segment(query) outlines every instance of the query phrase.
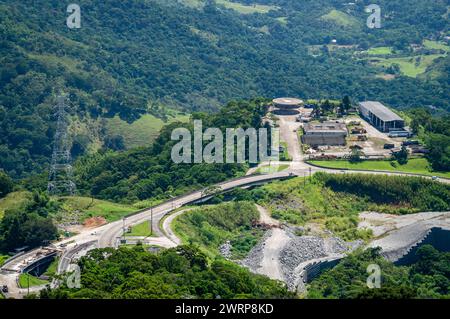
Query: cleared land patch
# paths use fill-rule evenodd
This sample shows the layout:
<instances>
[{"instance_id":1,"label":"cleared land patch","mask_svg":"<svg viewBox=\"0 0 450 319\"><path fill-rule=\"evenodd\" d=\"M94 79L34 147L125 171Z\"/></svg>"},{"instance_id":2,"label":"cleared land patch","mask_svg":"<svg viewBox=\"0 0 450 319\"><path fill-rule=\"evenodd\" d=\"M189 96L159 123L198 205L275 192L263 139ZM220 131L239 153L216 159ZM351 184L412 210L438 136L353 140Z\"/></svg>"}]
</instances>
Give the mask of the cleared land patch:
<instances>
[{"instance_id":1,"label":"cleared land patch","mask_svg":"<svg viewBox=\"0 0 450 319\"><path fill-rule=\"evenodd\" d=\"M230 257L236 259L243 258L259 240L262 236L264 231L262 229L252 227L259 221L259 213L255 205L249 202L231 202L217 205L201 207L188 212L175 218L172 228L179 238L185 243L196 244L211 257L219 255L219 247L227 241L230 241L231 246Z\"/></svg>"},{"instance_id":2,"label":"cleared land patch","mask_svg":"<svg viewBox=\"0 0 450 319\"><path fill-rule=\"evenodd\" d=\"M2 218L6 210L19 208L28 201L31 200L31 193L26 191L17 191L19 192L14 192L10 193L5 197L1 199L0 200L0 219Z\"/></svg>"},{"instance_id":3,"label":"cleared land patch","mask_svg":"<svg viewBox=\"0 0 450 319\"><path fill-rule=\"evenodd\" d=\"M378 66L382 66L387 68L392 66L396 64L399 66L401 73L406 76L414 78L421 74L425 73L427 69L437 58L446 56L442 54L432 54L430 55L423 55L411 57L387 58L371 58L370 60Z\"/></svg>"},{"instance_id":4,"label":"cleared land patch","mask_svg":"<svg viewBox=\"0 0 450 319\"><path fill-rule=\"evenodd\" d=\"M137 210L136 208L127 205L114 203L102 200L94 199L87 197L72 196L74 197L62 197L58 199L62 205L62 214L77 212L79 221L83 221L88 218L100 216L105 218L109 222L115 221L120 219L125 216Z\"/></svg>"},{"instance_id":5,"label":"cleared land patch","mask_svg":"<svg viewBox=\"0 0 450 319\"><path fill-rule=\"evenodd\" d=\"M333 9L328 13L320 17L320 19L328 22L332 22L336 24L337 25L345 27L350 27L359 25L359 21L355 18L343 12Z\"/></svg>"},{"instance_id":6,"label":"cleared land patch","mask_svg":"<svg viewBox=\"0 0 450 319\"><path fill-rule=\"evenodd\" d=\"M110 135L118 135L123 136L126 148L132 148L142 146L149 146L158 135L163 126L176 121L186 122L189 118L189 115L177 114L174 116L170 116L167 122L165 122L161 119L149 114L145 114L141 118L130 124L122 120L117 116L106 120L106 129Z\"/></svg>"},{"instance_id":7,"label":"cleared land patch","mask_svg":"<svg viewBox=\"0 0 450 319\"><path fill-rule=\"evenodd\" d=\"M249 14L258 13L265 14L271 11L272 10L277 10L280 8L276 6L267 5L263 5L255 3L250 5L246 5L241 3L227 0L216 0L216 3L221 5L229 9L231 9L236 11L242 14Z\"/></svg>"}]
</instances>

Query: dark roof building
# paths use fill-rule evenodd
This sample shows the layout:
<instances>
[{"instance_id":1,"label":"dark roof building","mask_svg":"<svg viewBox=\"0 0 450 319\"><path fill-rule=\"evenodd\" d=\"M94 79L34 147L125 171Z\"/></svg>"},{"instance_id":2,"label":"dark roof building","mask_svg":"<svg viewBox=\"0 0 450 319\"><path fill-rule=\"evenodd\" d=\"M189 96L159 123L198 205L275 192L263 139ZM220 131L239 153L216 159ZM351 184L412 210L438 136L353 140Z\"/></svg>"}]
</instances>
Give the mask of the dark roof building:
<instances>
[{"instance_id":1,"label":"dark roof building","mask_svg":"<svg viewBox=\"0 0 450 319\"><path fill-rule=\"evenodd\" d=\"M359 107L361 115L365 118L374 126L378 129L383 132L388 132L394 130L401 130L404 128L405 124L404 120L399 116L388 108L379 102L372 101L359 102Z\"/></svg>"}]
</instances>

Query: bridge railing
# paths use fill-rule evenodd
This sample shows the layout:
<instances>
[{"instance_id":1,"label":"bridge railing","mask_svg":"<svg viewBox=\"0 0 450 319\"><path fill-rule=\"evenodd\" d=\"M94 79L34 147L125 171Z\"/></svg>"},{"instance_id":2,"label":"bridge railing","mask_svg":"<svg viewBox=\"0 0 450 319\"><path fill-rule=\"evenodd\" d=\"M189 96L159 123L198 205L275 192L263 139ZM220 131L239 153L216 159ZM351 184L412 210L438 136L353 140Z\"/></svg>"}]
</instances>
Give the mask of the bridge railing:
<instances>
[{"instance_id":1,"label":"bridge railing","mask_svg":"<svg viewBox=\"0 0 450 319\"><path fill-rule=\"evenodd\" d=\"M147 211L151 209L156 209L168 204L168 203L177 201L182 198L187 197L194 194L200 192L202 193L209 188L205 187L200 189L189 192L172 198L168 201L157 205L142 209L127 215L124 217L131 217ZM214 184L216 186L222 186L234 182L241 180L250 179L256 177L265 176L260 174L252 174L249 175L238 177ZM291 175L284 175L280 174L280 176L271 176L265 180L272 180L289 177ZM216 194L208 194L192 201L193 202L204 197L215 195Z\"/></svg>"}]
</instances>

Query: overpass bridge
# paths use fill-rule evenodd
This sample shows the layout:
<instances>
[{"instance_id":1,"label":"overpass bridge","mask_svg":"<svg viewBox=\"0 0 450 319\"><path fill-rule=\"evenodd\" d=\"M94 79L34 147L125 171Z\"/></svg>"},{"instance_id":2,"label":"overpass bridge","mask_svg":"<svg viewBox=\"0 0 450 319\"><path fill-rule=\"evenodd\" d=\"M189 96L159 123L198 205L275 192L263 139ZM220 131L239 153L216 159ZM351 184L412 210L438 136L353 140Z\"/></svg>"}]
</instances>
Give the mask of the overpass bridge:
<instances>
[{"instance_id":1,"label":"overpass bridge","mask_svg":"<svg viewBox=\"0 0 450 319\"><path fill-rule=\"evenodd\" d=\"M153 217L154 225L159 225L162 218L172 211L186 205L210 198L212 194L205 193L205 189L180 196L154 207L142 210L128 216L122 220L107 224L97 228L92 233L92 230L86 230L75 236L52 245L63 252L58 267L58 273L65 273L69 268L71 261L78 255L84 254L95 248L116 247L118 246L125 229L149 220ZM229 191L235 188L246 187L263 184L276 180L282 180L297 176L305 176L320 171L338 174L354 173L365 174L383 174L387 175L420 176L426 178L430 177L414 174L395 172L359 171L330 169L308 166L307 168L301 169L290 170L262 175L250 175L222 182L213 186L217 188L217 193ZM11 283L11 277L16 275L22 271L28 259L34 252L29 252L25 254L5 263L0 269L0 283ZM439 178L439 182L450 183L450 179ZM160 235L165 236L161 231Z\"/></svg>"}]
</instances>

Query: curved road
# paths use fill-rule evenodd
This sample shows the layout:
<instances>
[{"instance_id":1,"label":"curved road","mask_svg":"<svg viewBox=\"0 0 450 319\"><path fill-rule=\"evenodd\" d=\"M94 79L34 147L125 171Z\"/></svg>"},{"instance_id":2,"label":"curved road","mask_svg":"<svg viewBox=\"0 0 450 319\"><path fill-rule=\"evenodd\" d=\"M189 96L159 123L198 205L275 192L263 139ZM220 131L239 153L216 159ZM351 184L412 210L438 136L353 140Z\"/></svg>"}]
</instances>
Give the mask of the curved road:
<instances>
[{"instance_id":1,"label":"curved road","mask_svg":"<svg viewBox=\"0 0 450 319\"><path fill-rule=\"evenodd\" d=\"M205 194L200 190L171 200L153 208L145 210L121 220L100 227L93 230L86 230L75 236L51 245L56 246L64 251L63 255L58 266L58 273L62 273L67 271L72 260L77 255L81 255L94 248L117 247L124 228L136 225L149 220L153 213L153 224L158 226L163 217L173 210L185 205L212 196L209 194ZM343 174L348 173L360 173L415 176L421 176L416 174L389 172L361 171L348 171L328 169L310 166L304 162L304 165L308 165L308 169L292 170L264 175L251 175L236 179L220 183L216 185L222 191L227 191L235 188L258 184L290 177L291 176L302 176L320 171L331 173ZM162 234L162 236L152 240L153 243L165 247L172 247L176 245L170 235ZM8 274L4 273L0 275L0 282L5 282L12 283L12 276L17 277L18 273ZM438 181L450 184L450 180L441 178ZM6 263L2 268L4 269L10 267ZM15 262L22 262L20 257Z\"/></svg>"}]
</instances>

